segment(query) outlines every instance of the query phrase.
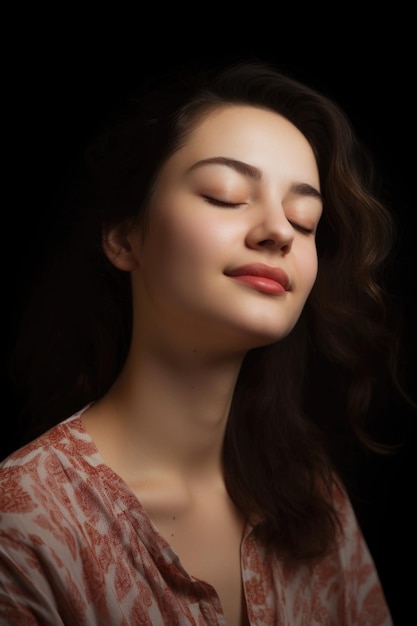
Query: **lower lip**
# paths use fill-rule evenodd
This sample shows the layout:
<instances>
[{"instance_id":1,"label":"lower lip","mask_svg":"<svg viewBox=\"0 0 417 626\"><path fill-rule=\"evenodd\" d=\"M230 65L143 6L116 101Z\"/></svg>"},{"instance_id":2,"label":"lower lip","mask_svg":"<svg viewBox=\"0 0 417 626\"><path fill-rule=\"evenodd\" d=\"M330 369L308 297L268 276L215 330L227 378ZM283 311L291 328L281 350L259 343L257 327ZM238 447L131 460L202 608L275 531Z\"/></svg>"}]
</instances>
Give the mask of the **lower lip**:
<instances>
[{"instance_id":1,"label":"lower lip","mask_svg":"<svg viewBox=\"0 0 417 626\"><path fill-rule=\"evenodd\" d=\"M278 295L282 295L286 293L286 291L283 285L271 279L264 277L260 276L246 275L240 275L232 277L239 282L243 283L250 287L259 291L267 294Z\"/></svg>"}]
</instances>

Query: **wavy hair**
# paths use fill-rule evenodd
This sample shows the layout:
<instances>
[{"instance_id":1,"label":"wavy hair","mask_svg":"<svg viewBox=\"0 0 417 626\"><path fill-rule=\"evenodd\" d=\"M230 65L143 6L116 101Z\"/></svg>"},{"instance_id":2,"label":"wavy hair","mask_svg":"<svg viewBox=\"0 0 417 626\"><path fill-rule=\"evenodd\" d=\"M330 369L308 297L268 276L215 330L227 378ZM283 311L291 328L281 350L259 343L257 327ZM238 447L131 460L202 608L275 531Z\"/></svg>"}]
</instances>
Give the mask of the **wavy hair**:
<instances>
[{"instance_id":1,"label":"wavy hair","mask_svg":"<svg viewBox=\"0 0 417 626\"><path fill-rule=\"evenodd\" d=\"M124 101L107 119L103 130L89 140L67 203L66 236L50 267L34 291L34 297L22 322L13 365L13 378L25 400L24 411L28 439L106 393L124 364L130 342L132 319L129 274L117 271L106 259L101 244L103 229L120 222L141 224L146 238L147 207L162 165L185 141L197 123L213 109L236 103L271 110L289 119L307 138L317 158L324 208L317 235L319 266L318 277L298 322L289 336L276 344L251 350L244 360L236 386L224 442L223 457L225 479L230 496L248 519L260 520L258 534L286 561L309 561L329 551L338 532L338 520L332 493L337 483L332 448L335 433L349 424L365 446L376 446L362 425L378 389L389 380L395 386L396 335L384 286L385 273L394 242L395 226L391 213L379 199L372 161L341 108L331 99L268 64L256 61L206 70L179 71L156 81L149 80L142 90Z\"/></svg>"}]
</instances>

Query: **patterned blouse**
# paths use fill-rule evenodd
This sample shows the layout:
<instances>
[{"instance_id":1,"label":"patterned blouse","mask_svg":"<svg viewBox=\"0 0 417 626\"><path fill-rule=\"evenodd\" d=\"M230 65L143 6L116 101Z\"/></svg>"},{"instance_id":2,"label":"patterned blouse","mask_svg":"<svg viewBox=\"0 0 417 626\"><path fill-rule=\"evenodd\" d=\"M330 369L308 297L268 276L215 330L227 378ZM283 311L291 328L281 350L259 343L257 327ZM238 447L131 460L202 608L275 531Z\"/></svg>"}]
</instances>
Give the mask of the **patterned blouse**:
<instances>
[{"instance_id":1,"label":"patterned blouse","mask_svg":"<svg viewBox=\"0 0 417 626\"><path fill-rule=\"evenodd\" d=\"M0 625L8 626L226 626L221 604L214 588L186 571L171 547L159 533L133 492L104 462L82 423L78 412L31 443L12 454L0 464ZM346 495L341 494L336 498L346 532L336 551L313 566L301 566L290 572L255 539L252 527L247 526L242 542L241 568L250 626L392 626L392 621L375 566L357 523L351 504Z\"/></svg>"}]
</instances>

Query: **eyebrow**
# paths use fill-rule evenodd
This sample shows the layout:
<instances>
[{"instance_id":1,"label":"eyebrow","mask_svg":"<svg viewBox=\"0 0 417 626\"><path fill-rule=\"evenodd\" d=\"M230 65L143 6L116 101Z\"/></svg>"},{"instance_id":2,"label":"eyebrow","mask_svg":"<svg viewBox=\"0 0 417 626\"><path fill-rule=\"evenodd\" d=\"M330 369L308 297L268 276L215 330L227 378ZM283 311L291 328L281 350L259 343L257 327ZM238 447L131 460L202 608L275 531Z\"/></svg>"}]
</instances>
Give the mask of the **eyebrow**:
<instances>
[{"instance_id":1,"label":"eyebrow","mask_svg":"<svg viewBox=\"0 0 417 626\"><path fill-rule=\"evenodd\" d=\"M215 164L223 165L231 168L243 175L256 181L260 181L262 178L262 173L260 169L245 162L227 157L218 156L204 159L198 161L191 166L188 171L192 171L206 165ZM323 201L323 196L317 189L308 183L295 182L290 185L290 191L298 195L316 198L321 201Z\"/></svg>"},{"instance_id":2,"label":"eyebrow","mask_svg":"<svg viewBox=\"0 0 417 626\"><path fill-rule=\"evenodd\" d=\"M256 181L261 180L262 176L261 171L257 167L253 166L241 161L234 159L226 157L219 156L217 157L213 157L200 160L193 164L188 170L191 171L200 167L211 164L218 164L227 166L233 169L239 173Z\"/></svg>"}]
</instances>

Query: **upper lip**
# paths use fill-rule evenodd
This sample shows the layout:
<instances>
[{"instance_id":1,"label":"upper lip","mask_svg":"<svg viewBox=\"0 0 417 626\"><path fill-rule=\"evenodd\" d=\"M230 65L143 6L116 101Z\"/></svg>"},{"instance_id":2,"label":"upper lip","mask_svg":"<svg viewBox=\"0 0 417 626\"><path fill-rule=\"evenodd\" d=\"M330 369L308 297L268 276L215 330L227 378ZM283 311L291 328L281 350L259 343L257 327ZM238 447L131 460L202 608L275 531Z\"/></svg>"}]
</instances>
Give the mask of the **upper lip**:
<instances>
[{"instance_id":1,"label":"upper lip","mask_svg":"<svg viewBox=\"0 0 417 626\"><path fill-rule=\"evenodd\" d=\"M286 272L282 268L269 266L261 263L254 263L252 264L247 264L227 271L225 275L232 276L238 276L249 275L262 277L270 279L282 285L287 292L290 286L289 278Z\"/></svg>"}]
</instances>

